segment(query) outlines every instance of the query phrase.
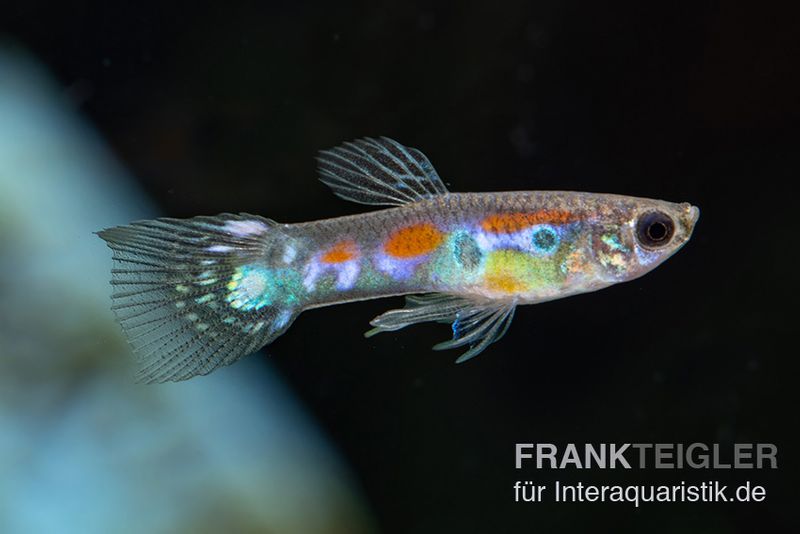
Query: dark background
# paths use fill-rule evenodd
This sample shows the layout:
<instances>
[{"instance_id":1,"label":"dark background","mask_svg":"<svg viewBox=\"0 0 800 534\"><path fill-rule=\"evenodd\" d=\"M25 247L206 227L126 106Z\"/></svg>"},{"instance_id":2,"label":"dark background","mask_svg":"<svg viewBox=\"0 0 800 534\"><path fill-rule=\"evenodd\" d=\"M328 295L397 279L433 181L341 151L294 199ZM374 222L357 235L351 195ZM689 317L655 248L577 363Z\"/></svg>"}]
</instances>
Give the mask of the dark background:
<instances>
[{"instance_id":1,"label":"dark background","mask_svg":"<svg viewBox=\"0 0 800 534\"><path fill-rule=\"evenodd\" d=\"M368 319L402 302L382 300L308 312L270 348L271 359L351 465L383 532L681 531L716 532L787 531L797 516L797 293L798 259L796 183L800 174L800 52L797 15L770 2L603 2L545 1L375 4L364 2L170 4L166 7L83 2L25 2L5 7L0 33L34 53L52 69L76 107L91 120L165 214L175 216L250 211L287 223L361 212L368 208L338 200L315 177L314 152L360 136L386 135L424 151L453 191L560 189L619 193L695 203L703 211L693 239L675 258L642 279L600 292L520 309L507 337L470 363L454 366L455 353L431 352L429 346L448 337L447 327L429 324L364 340ZM780 447L778 471L515 471L515 442L633 442L704 443L771 442ZM627 504L513 504L514 480L552 481L597 483L751 482L767 487L763 504L646 504L638 510Z\"/></svg>"}]
</instances>

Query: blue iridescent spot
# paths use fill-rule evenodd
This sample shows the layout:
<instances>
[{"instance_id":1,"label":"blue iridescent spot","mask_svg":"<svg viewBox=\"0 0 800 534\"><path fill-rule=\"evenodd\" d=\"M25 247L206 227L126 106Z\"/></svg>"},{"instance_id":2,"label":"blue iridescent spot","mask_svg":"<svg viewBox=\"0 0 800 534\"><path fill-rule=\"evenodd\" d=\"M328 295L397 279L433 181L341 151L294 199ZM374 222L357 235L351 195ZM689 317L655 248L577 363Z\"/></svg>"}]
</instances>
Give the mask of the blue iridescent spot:
<instances>
[{"instance_id":1,"label":"blue iridescent spot","mask_svg":"<svg viewBox=\"0 0 800 534\"><path fill-rule=\"evenodd\" d=\"M475 239L467 232L462 231L454 233L451 239L451 246L453 255L458 264L465 269L475 269L481 263L482 253Z\"/></svg>"},{"instance_id":2,"label":"blue iridescent spot","mask_svg":"<svg viewBox=\"0 0 800 534\"><path fill-rule=\"evenodd\" d=\"M558 248L560 239L555 229L547 225L543 225L535 228L532 234L532 244L533 248L536 253L548 255L554 253Z\"/></svg>"},{"instance_id":3,"label":"blue iridescent spot","mask_svg":"<svg viewBox=\"0 0 800 534\"><path fill-rule=\"evenodd\" d=\"M459 337L461 328L461 319L457 314L456 317L452 324L453 339L455 339Z\"/></svg>"},{"instance_id":4,"label":"blue iridescent spot","mask_svg":"<svg viewBox=\"0 0 800 534\"><path fill-rule=\"evenodd\" d=\"M622 243L619 237L616 233L609 233L601 236L602 242L608 246L611 250L625 252L630 252L629 248Z\"/></svg>"}]
</instances>

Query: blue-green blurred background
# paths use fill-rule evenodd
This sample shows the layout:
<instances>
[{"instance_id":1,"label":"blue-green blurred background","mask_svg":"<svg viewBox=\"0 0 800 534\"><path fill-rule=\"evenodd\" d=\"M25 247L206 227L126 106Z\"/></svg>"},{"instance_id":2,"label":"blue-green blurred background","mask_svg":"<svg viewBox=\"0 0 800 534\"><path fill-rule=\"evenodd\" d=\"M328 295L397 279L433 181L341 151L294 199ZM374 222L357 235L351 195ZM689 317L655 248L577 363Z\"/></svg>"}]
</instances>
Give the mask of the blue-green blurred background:
<instances>
[{"instance_id":1,"label":"blue-green blurred background","mask_svg":"<svg viewBox=\"0 0 800 534\"><path fill-rule=\"evenodd\" d=\"M272 2L206 3L10 2L0 22L0 532L583 532L784 532L796 521L797 470L797 182L800 175L800 42L796 12L775 2L545 0L487 2ZM185 385L143 386L130 383L128 352L108 309L110 254L91 231L139 218L246 211L292 223L367 210L335 198L315 177L314 152L356 137L386 135L424 151L453 191L556 189L608 192L691 202L703 210L694 238L677 256L642 279L597 293L520 309L507 336L479 358L455 367L455 355L428 350L449 335L446 326L426 325L365 340L361 335L371 318L401 302L383 300L309 312L264 353ZM515 442L775 443L779 449L778 471L515 471ZM613 505L515 504L512 485L517 479L605 484L721 481L734 485L750 480L768 488L765 503Z\"/></svg>"}]
</instances>

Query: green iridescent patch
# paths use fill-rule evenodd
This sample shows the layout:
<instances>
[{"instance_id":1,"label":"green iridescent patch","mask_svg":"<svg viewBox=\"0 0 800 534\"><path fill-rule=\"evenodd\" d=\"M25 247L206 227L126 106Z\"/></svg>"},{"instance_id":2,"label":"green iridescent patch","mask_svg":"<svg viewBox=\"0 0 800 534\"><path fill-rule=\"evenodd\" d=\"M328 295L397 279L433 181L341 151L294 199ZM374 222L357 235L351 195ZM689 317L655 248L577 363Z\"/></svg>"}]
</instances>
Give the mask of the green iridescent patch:
<instances>
[{"instance_id":1,"label":"green iridescent patch","mask_svg":"<svg viewBox=\"0 0 800 534\"><path fill-rule=\"evenodd\" d=\"M258 310L277 302L283 305L297 303L302 291L302 281L299 275L295 270L287 269L270 269L256 265L246 265L237 268L227 285L229 292L226 298L231 307L241 311Z\"/></svg>"}]
</instances>

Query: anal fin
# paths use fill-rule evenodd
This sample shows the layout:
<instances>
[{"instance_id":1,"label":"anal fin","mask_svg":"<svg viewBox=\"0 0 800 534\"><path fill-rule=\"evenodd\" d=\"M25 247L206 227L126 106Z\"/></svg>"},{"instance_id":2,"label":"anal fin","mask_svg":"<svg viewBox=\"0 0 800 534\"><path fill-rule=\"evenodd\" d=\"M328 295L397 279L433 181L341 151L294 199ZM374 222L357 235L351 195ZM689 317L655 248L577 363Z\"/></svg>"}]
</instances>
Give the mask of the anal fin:
<instances>
[{"instance_id":1,"label":"anal fin","mask_svg":"<svg viewBox=\"0 0 800 534\"><path fill-rule=\"evenodd\" d=\"M474 301L468 298L443 294L431 294L406 297L406 306L401 309L391 310L373 319L370 323L374 328L365 333L366 338L381 332L398 330L410 325L425 322L452 323L453 336L451 340L434 345L434 351L460 347L468 345L469 349L456 360L457 364L466 361L478 355L491 344L503 337L511 323L516 306L515 302Z\"/></svg>"}]
</instances>

